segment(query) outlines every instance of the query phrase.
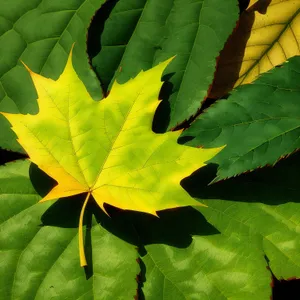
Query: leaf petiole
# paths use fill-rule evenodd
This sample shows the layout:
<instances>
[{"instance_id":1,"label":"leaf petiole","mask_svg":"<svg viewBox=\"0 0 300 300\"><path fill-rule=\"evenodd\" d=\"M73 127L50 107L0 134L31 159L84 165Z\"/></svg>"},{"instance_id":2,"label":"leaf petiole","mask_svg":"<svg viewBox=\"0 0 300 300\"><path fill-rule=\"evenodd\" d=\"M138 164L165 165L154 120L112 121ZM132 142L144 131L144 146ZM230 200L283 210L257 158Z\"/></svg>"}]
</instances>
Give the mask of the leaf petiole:
<instances>
[{"instance_id":1,"label":"leaf petiole","mask_svg":"<svg viewBox=\"0 0 300 300\"><path fill-rule=\"evenodd\" d=\"M84 247L83 228L83 218L85 209L90 196L90 192L88 192L88 193L85 200L81 210L79 222L79 248L80 262L80 266L82 267L87 266L87 263L85 255Z\"/></svg>"}]
</instances>

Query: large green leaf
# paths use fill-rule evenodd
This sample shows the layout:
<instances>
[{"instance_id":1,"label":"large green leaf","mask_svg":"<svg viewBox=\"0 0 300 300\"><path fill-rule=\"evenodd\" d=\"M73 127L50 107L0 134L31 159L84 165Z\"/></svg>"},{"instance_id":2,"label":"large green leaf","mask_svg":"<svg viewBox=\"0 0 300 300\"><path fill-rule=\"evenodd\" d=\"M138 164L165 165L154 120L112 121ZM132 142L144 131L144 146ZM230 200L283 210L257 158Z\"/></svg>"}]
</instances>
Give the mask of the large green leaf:
<instances>
[{"instance_id":1,"label":"large green leaf","mask_svg":"<svg viewBox=\"0 0 300 300\"><path fill-rule=\"evenodd\" d=\"M216 63L216 58L234 27L238 16L238 4L236 0L221 1L217 0L125 0L119 0L114 8L109 2L99 14L100 21L97 22L97 15L91 29L91 38L98 47L94 45L89 52L92 57L92 63L105 88L111 85L115 77L121 82L125 82L130 78L136 76L141 69L148 69L175 54L176 58L168 68L166 74L172 74L169 79L171 86L171 94L169 99L171 107L171 116L169 127L173 127L196 113L206 96L213 79ZM103 25L104 16L110 12L109 17Z\"/></svg>"},{"instance_id":2,"label":"large green leaf","mask_svg":"<svg viewBox=\"0 0 300 300\"><path fill-rule=\"evenodd\" d=\"M33 0L29 1L17 0L0 0L0 107L2 111L28 113L32 113L37 111L35 91L28 74L20 60L31 66L34 71L55 79L59 76L67 59L72 43L76 42L74 53L75 68L90 92L97 99L101 98L101 93L96 77L89 67L86 51L86 31L93 13L103 4L104 0ZM0 115L0 126L1 130L0 141L0 147L22 152L9 126L8 122Z\"/></svg>"},{"instance_id":3,"label":"large green leaf","mask_svg":"<svg viewBox=\"0 0 300 300\"><path fill-rule=\"evenodd\" d=\"M106 230L102 226L106 226L111 231L118 232L126 226L110 219L106 215L102 214L92 217L92 208L87 217L86 243L89 264L89 268L85 270L79 266L77 228L81 202L70 198L69 201L58 201L50 207L51 203L47 202L42 204L37 203L40 199L31 182L35 183L40 191L45 180L39 170L27 161L20 161L0 167L0 204L1 208L0 225L0 256L1 260L0 277L0 287L1 299L6 300L10 299L29 300L35 299L40 300L48 299L55 300L68 299L72 300L77 299L87 300L94 299L133 299L137 288L136 276L139 272L139 267L137 261L137 252L134 246L120 239Z\"/></svg>"},{"instance_id":4,"label":"large green leaf","mask_svg":"<svg viewBox=\"0 0 300 300\"><path fill-rule=\"evenodd\" d=\"M145 239L146 252L143 256L145 274L143 291L146 299L255 299L263 300L271 298L271 274L267 269L268 265L276 277L287 279L293 277L300 277L300 239L299 235L300 215L299 196L298 189L300 177L298 171L300 160L300 155L297 153L286 160L282 161L272 169L267 168L256 171L252 173L208 186L209 181L215 176L215 170L212 165L207 166L183 182L183 186L194 196L203 200L207 204L208 208L199 209L209 223L215 227L214 231L202 221L197 224L193 219L196 212L187 214L185 219L177 219L178 226L191 226L190 232L193 241L188 245L174 245L167 241L166 245L158 244L154 238L157 228L148 224L147 230L138 233ZM175 225L177 241L181 239L182 233ZM171 225L166 223L161 226L164 234Z\"/></svg>"},{"instance_id":5,"label":"large green leaf","mask_svg":"<svg viewBox=\"0 0 300 300\"><path fill-rule=\"evenodd\" d=\"M234 179L210 186L202 193L198 191L198 197L212 199L203 201L211 208L202 212L208 221L221 231L229 231L238 236L250 237L256 235L259 237L256 246L263 250L269 265L272 271L277 278L282 278L286 280L293 277L300 277L300 262L299 258L300 248L299 223L300 217L299 192L299 182L300 178L298 170L300 159L299 153L279 163L272 169L268 168ZM244 246L249 247L250 239Z\"/></svg>"},{"instance_id":6,"label":"large green leaf","mask_svg":"<svg viewBox=\"0 0 300 300\"><path fill-rule=\"evenodd\" d=\"M269 72L264 74L252 84L239 87L227 100L221 100L211 107L194 122L189 129L184 132L182 136L195 138L188 144L210 147L227 144L224 150L211 161L219 164L217 179L227 178L269 164L274 164L278 159L291 153L300 147L300 68L300 57L292 58L280 68L276 68Z\"/></svg>"},{"instance_id":7,"label":"large green leaf","mask_svg":"<svg viewBox=\"0 0 300 300\"><path fill-rule=\"evenodd\" d=\"M147 247L147 254L142 258L147 270L146 277L146 281L144 285L144 293L146 299L177 299L175 300L194 299L208 300L239 299L250 300L255 298L260 300L269 299L270 293L270 284L271 276L266 267L266 263L261 250L257 249L256 243L248 240L224 234L204 237L194 237L191 245L186 249L179 249L174 247L163 245L151 245Z\"/></svg>"}]
</instances>

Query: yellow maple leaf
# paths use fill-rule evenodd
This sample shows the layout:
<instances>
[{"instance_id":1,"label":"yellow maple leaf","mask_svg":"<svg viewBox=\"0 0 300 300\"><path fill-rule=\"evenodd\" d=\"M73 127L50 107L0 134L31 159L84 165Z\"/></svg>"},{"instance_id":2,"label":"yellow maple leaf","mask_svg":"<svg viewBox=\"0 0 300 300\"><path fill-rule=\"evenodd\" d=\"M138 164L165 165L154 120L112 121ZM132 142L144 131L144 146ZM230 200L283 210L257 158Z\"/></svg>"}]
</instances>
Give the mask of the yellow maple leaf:
<instances>
[{"instance_id":1,"label":"yellow maple leaf","mask_svg":"<svg viewBox=\"0 0 300 300\"><path fill-rule=\"evenodd\" d=\"M105 211L104 202L125 210L133 210L156 215L156 211L177 207L202 204L192 198L180 185L180 180L206 164L204 163L215 155L223 148L207 149L199 149L177 144L177 139L181 131L158 134L152 131L152 122L155 111L159 103L158 96L162 85L161 76L170 59L145 72L141 72L133 79L124 84L114 83L108 97L100 101L94 101L72 67L72 50L66 66L58 80L49 79L33 72L28 68L38 95L39 112L35 115L29 115L2 113L10 122L19 142L34 163L42 170L57 181L57 185L40 201L45 201L83 193L87 194L80 216L79 227L79 238L80 260L82 266L86 265L86 260L84 255L82 226L83 214L90 195L92 195L99 206Z\"/></svg>"}]
</instances>

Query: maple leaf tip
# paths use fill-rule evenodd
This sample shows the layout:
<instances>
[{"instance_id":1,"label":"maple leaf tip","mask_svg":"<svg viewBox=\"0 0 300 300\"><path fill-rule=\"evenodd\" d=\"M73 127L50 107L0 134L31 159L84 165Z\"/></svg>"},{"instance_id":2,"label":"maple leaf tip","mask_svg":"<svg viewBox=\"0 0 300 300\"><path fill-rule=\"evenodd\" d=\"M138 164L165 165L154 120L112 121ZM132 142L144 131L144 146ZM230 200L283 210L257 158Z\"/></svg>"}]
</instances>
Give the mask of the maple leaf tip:
<instances>
[{"instance_id":1,"label":"maple leaf tip","mask_svg":"<svg viewBox=\"0 0 300 300\"><path fill-rule=\"evenodd\" d=\"M157 215L157 211L152 211L151 214L158 218L160 218L158 214Z\"/></svg>"},{"instance_id":2,"label":"maple leaf tip","mask_svg":"<svg viewBox=\"0 0 300 300\"><path fill-rule=\"evenodd\" d=\"M219 147L213 148L210 149L213 150L215 151L214 157L216 155L224 149L227 145L226 144L224 145ZM208 147L207 149L209 149Z\"/></svg>"},{"instance_id":3,"label":"maple leaf tip","mask_svg":"<svg viewBox=\"0 0 300 300\"><path fill-rule=\"evenodd\" d=\"M173 60L173 59L177 56L175 55L169 58L164 61L161 62L156 66L161 67L162 67L162 73L166 68Z\"/></svg>"},{"instance_id":4,"label":"maple leaf tip","mask_svg":"<svg viewBox=\"0 0 300 300\"><path fill-rule=\"evenodd\" d=\"M166 60L164 61L168 64L175 59L177 55L174 55L172 56Z\"/></svg>"},{"instance_id":5,"label":"maple leaf tip","mask_svg":"<svg viewBox=\"0 0 300 300\"><path fill-rule=\"evenodd\" d=\"M50 196L51 192L51 191L38 202L41 203L51 200L54 200L58 198L54 198L52 195L52 197Z\"/></svg>"},{"instance_id":6,"label":"maple leaf tip","mask_svg":"<svg viewBox=\"0 0 300 300\"><path fill-rule=\"evenodd\" d=\"M104 213L110 218L111 218L111 217L104 207L104 202L102 205L98 204Z\"/></svg>"},{"instance_id":7,"label":"maple leaf tip","mask_svg":"<svg viewBox=\"0 0 300 300\"><path fill-rule=\"evenodd\" d=\"M189 206L190 206L194 207L192 206L200 207L198 206L205 207L209 207L207 205L203 203L198 200L194 200L194 201L192 204L191 202Z\"/></svg>"},{"instance_id":8,"label":"maple leaf tip","mask_svg":"<svg viewBox=\"0 0 300 300\"><path fill-rule=\"evenodd\" d=\"M70 59L72 63L73 50L74 50L75 43L76 42L72 43L68 58L68 62Z\"/></svg>"},{"instance_id":9,"label":"maple leaf tip","mask_svg":"<svg viewBox=\"0 0 300 300\"><path fill-rule=\"evenodd\" d=\"M60 75L58 81L63 75L64 74L70 72L72 72L70 73L76 72L73 65L73 50L75 45L75 41L74 43L72 43L70 51L67 59L67 63L66 63L63 71Z\"/></svg>"},{"instance_id":10,"label":"maple leaf tip","mask_svg":"<svg viewBox=\"0 0 300 300\"><path fill-rule=\"evenodd\" d=\"M31 76L31 74L35 74L21 59L20 61L29 73Z\"/></svg>"},{"instance_id":11,"label":"maple leaf tip","mask_svg":"<svg viewBox=\"0 0 300 300\"><path fill-rule=\"evenodd\" d=\"M45 199L45 197L43 198L40 200L39 199L39 203L42 203L48 201L50 199Z\"/></svg>"},{"instance_id":12,"label":"maple leaf tip","mask_svg":"<svg viewBox=\"0 0 300 300\"><path fill-rule=\"evenodd\" d=\"M70 55L72 53L75 45L75 42L73 42L71 46Z\"/></svg>"},{"instance_id":13,"label":"maple leaf tip","mask_svg":"<svg viewBox=\"0 0 300 300\"><path fill-rule=\"evenodd\" d=\"M171 132L175 132L179 134L180 135L183 133L184 129L184 128L180 129L177 129L169 131Z\"/></svg>"}]
</instances>

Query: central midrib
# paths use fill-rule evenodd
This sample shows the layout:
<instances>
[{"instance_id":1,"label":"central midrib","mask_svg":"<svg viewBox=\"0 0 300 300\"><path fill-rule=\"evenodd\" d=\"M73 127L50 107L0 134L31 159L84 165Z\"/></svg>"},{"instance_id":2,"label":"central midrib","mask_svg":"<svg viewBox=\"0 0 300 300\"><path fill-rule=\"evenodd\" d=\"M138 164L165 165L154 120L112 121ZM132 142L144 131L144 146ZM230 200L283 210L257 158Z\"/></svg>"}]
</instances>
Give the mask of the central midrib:
<instances>
[{"instance_id":1,"label":"central midrib","mask_svg":"<svg viewBox=\"0 0 300 300\"><path fill-rule=\"evenodd\" d=\"M105 165L111 153L112 149L114 149L114 145L115 145L124 127L128 120L128 117L131 112L134 105L141 94L144 88L144 85L141 90L139 92L137 96L135 101L133 101L133 102L124 118L124 121L120 129L120 130L113 141L112 142L110 149L110 151L108 151L106 156L104 160L103 159L103 163L99 169L99 171L92 186L91 185L90 190L91 192L96 189L95 186L98 180ZM105 117L105 113L104 114L104 119ZM106 99L108 99L107 97ZM105 110L103 111L105 112Z\"/></svg>"}]
</instances>

